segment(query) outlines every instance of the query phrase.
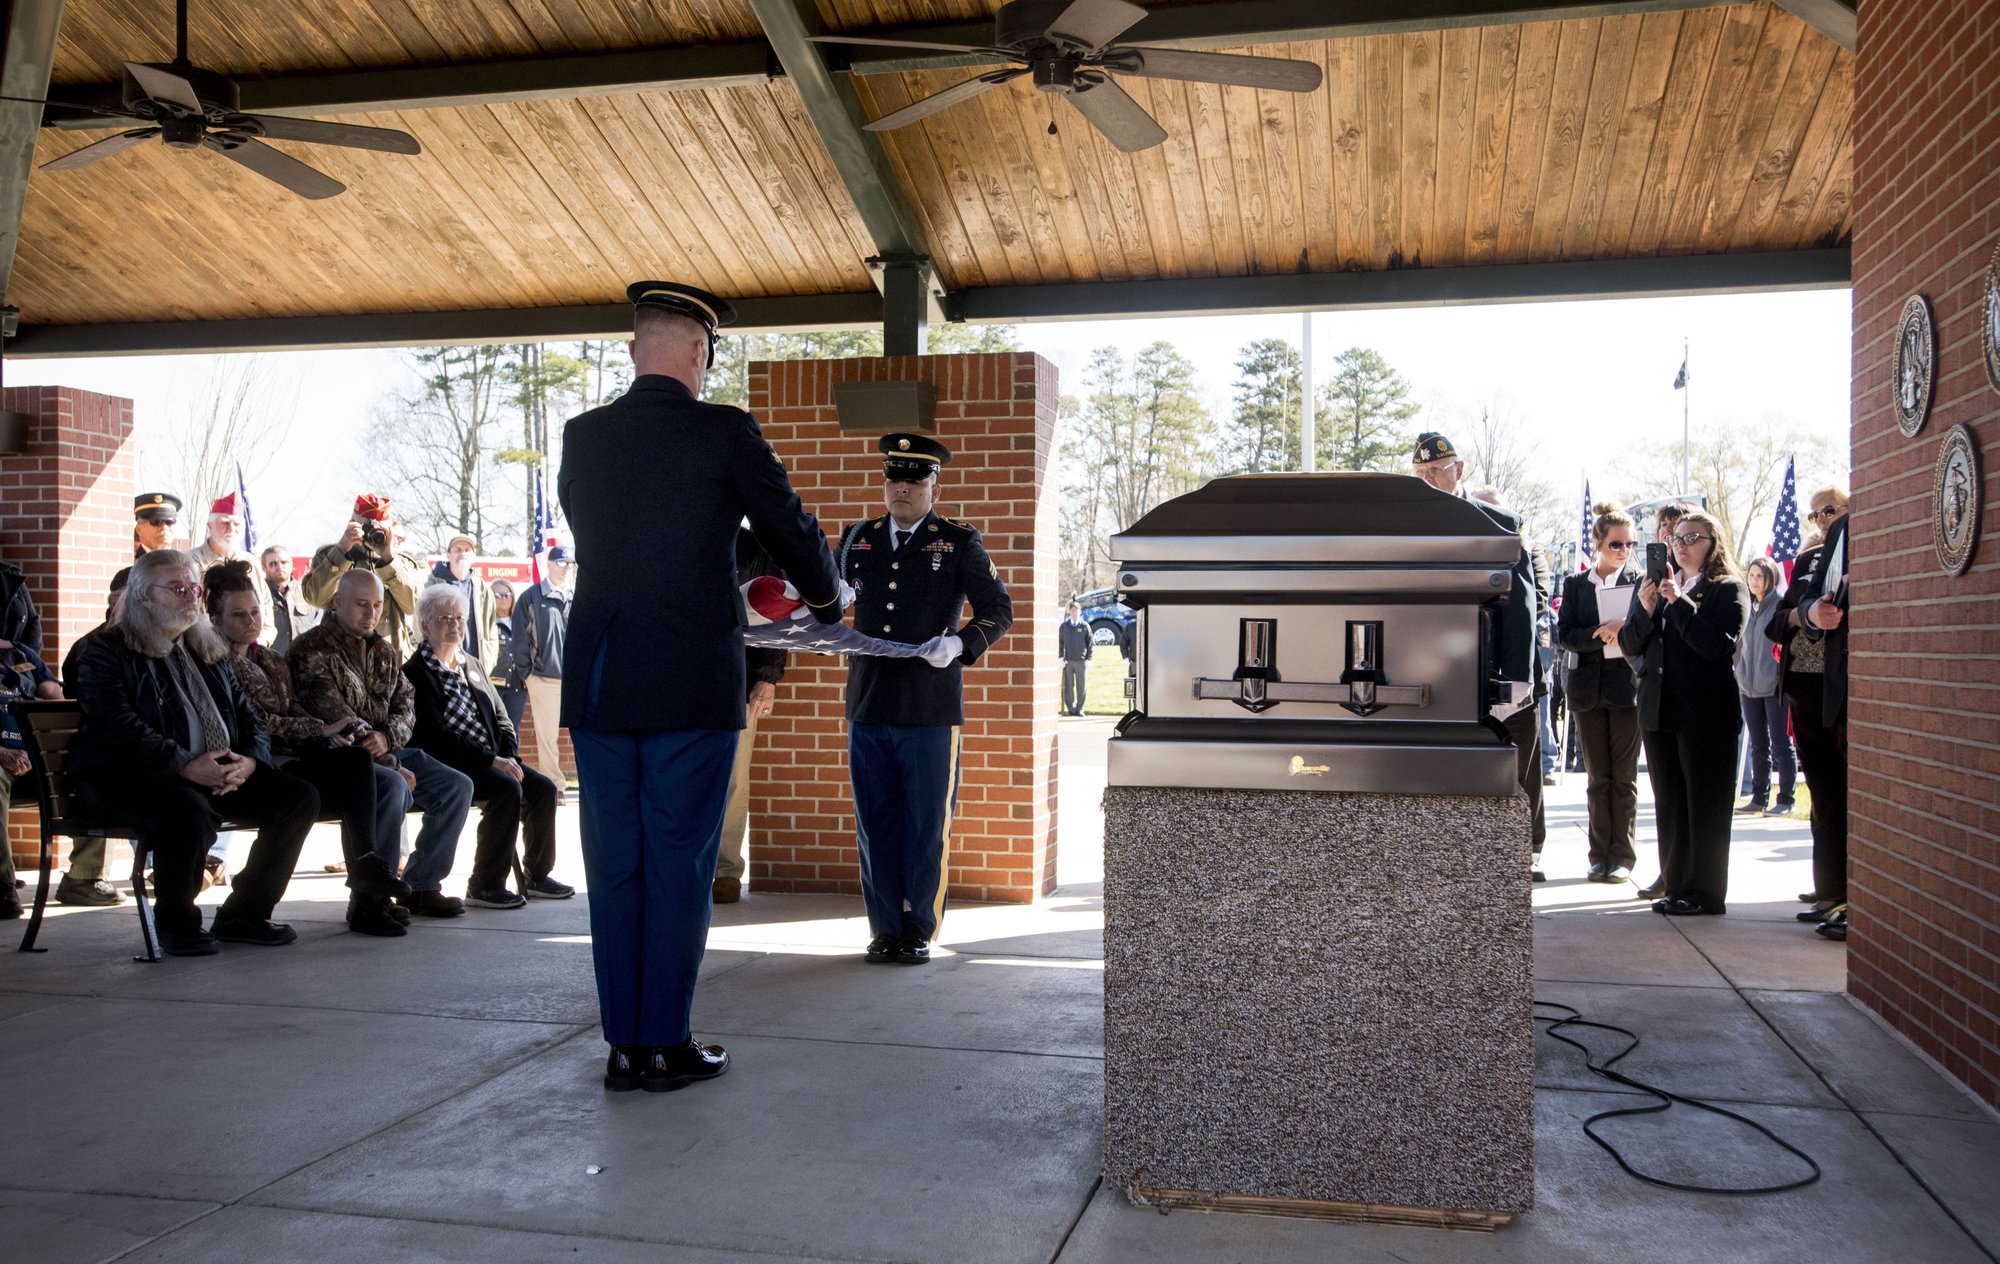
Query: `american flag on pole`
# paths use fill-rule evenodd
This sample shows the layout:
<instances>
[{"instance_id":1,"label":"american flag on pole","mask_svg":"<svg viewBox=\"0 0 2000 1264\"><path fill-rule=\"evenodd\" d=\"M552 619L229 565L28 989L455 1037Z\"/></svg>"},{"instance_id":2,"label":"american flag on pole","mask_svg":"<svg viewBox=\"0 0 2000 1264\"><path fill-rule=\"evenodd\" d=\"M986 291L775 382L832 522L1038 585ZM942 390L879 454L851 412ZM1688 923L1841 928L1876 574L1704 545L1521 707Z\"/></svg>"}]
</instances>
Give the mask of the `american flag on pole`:
<instances>
[{"instance_id":1,"label":"american flag on pole","mask_svg":"<svg viewBox=\"0 0 2000 1264\"><path fill-rule=\"evenodd\" d=\"M1778 504L1775 512L1768 554L1772 559L1783 564L1789 581L1793 562L1803 545L1795 475L1795 456L1789 457Z\"/></svg>"},{"instance_id":2,"label":"american flag on pole","mask_svg":"<svg viewBox=\"0 0 2000 1264\"><path fill-rule=\"evenodd\" d=\"M1678 390L1685 389L1688 382L1688 364L1686 355L1684 353L1684 360L1673 383L1673 389Z\"/></svg>"},{"instance_id":3,"label":"american flag on pole","mask_svg":"<svg viewBox=\"0 0 2000 1264\"><path fill-rule=\"evenodd\" d=\"M1589 484L1587 478L1584 484L1580 542L1580 559L1579 570L1588 570L1594 562L1593 530L1594 526L1593 503Z\"/></svg>"},{"instance_id":4,"label":"american flag on pole","mask_svg":"<svg viewBox=\"0 0 2000 1264\"><path fill-rule=\"evenodd\" d=\"M238 496L244 523L242 542L242 548L245 553L255 556L257 549L257 537L248 497L242 466L239 460L236 464L238 479Z\"/></svg>"},{"instance_id":5,"label":"american flag on pole","mask_svg":"<svg viewBox=\"0 0 2000 1264\"><path fill-rule=\"evenodd\" d=\"M531 575L533 583L540 583L544 578L542 566L542 556L547 549L558 542L556 535L556 520L553 507L546 496L545 479L543 472L538 468L535 475L535 488L533 536L530 548Z\"/></svg>"}]
</instances>

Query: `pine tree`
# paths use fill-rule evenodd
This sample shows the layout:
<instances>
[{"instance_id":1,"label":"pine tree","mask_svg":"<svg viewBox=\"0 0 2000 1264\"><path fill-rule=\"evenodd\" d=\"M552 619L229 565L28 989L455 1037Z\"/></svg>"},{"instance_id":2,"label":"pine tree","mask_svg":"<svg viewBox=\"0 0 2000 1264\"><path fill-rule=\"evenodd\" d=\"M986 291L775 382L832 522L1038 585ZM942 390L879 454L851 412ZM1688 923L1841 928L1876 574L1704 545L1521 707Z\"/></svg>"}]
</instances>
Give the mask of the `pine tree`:
<instances>
[{"instance_id":1,"label":"pine tree","mask_svg":"<svg viewBox=\"0 0 2000 1264\"><path fill-rule=\"evenodd\" d=\"M1316 468L1333 470L1407 472L1414 439L1410 423L1419 414L1421 406L1409 398L1410 385L1376 350L1354 346L1337 356L1333 377L1317 400L1323 421L1316 429Z\"/></svg>"},{"instance_id":2,"label":"pine tree","mask_svg":"<svg viewBox=\"0 0 2000 1264\"><path fill-rule=\"evenodd\" d=\"M1232 472L1258 472L1296 470L1300 465L1302 362L1296 346L1283 339L1263 339L1247 344L1237 360L1238 377L1234 391L1235 409L1221 436L1222 468Z\"/></svg>"}]
</instances>

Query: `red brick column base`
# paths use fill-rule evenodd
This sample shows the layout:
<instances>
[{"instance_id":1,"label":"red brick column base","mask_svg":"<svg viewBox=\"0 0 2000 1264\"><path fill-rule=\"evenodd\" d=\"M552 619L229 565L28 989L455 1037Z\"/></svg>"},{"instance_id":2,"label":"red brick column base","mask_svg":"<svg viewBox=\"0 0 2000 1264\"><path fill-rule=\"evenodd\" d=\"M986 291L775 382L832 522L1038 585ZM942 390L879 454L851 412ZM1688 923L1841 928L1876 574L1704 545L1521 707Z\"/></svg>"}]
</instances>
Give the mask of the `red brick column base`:
<instances>
[{"instance_id":1,"label":"red brick column base","mask_svg":"<svg viewBox=\"0 0 2000 1264\"><path fill-rule=\"evenodd\" d=\"M1056 376L1053 365L1029 353L752 363L748 400L804 502L834 539L854 519L883 513L878 435L841 432L832 399L835 382L910 379L928 381L938 390L937 437L955 452L941 478L938 512L976 525L1010 592L1016 621L1005 639L965 674L966 722L961 737L961 782L950 842L948 892L953 898L1025 903L1054 889L1056 856L1057 569ZM752 782L748 863L753 890L859 893L844 713L845 664L825 656L793 656L772 715L760 722Z\"/></svg>"},{"instance_id":2,"label":"red brick column base","mask_svg":"<svg viewBox=\"0 0 2000 1264\"><path fill-rule=\"evenodd\" d=\"M0 558L23 569L43 624L43 653L52 670L60 672L61 657L76 638L102 621L109 581L116 571L131 562L132 508L136 477L132 401L64 387L0 387L0 410L25 413L35 417L26 454L0 456ZM31 799L16 805L6 824L17 865L33 864L39 850L38 818Z\"/></svg>"}]
</instances>

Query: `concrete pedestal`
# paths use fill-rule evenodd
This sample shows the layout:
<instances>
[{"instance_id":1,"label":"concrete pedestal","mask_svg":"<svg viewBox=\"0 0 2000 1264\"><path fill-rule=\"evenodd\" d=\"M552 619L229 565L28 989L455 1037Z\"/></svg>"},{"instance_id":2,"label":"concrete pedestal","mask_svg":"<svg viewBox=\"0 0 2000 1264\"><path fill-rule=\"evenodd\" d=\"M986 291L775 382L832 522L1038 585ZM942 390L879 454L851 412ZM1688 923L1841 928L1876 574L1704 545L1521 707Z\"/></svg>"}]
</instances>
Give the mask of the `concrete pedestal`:
<instances>
[{"instance_id":1,"label":"concrete pedestal","mask_svg":"<svg viewBox=\"0 0 2000 1264\"><path fill-rule=\"evenodd\" d=\"M1105 1181L1137 1201L1489 1227L1533 1206L1532 931L1525 799L1110 787L1105 796Z\"/></svg>"}]
</instances>

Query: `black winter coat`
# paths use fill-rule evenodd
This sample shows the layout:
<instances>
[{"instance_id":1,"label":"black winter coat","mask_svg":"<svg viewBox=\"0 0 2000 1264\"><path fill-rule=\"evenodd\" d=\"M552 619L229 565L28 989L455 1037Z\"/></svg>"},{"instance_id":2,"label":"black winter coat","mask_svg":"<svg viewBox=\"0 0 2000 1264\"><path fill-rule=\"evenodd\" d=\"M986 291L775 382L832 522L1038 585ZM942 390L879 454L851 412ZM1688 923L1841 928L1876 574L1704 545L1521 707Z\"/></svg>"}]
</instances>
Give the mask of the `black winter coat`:
<instances>
[{"instance_id":1,"label":"black winter coat","mask_svg":"<svg viewBox=\"0 0 2000 1264\"><path fill-rule=\"evenodd\" d=\"M744 519L823 623L841 619L839 585L821 525L802 506L779 459L750 415L739 408L702 403L676 378L647 374L616 401L573 418L566 427L557 495L574 534L579 568L565 651L562 721L568 727L615 731L666 729L741 730L745 719L744 605L735 580L735 534ZM601 656L601 680L593 707L590 688ZM632 557L635 540L649 547L643 563Z\"/></svg>"},{"instance_id":2,"label":"black winter coat","mask_svg":"<svg viewBox=\"0 0 2000 1264\"><path fill-rule=\"evenodd\" d=\"M85 786L108 779L164 785L176 777L187 760L185 751L200 748L200 734L192 733L166 660L151 658L131 648L116 627L104 627L78 641L69 686L81 705L81 725L71 744L69 769ZM274 757L261 711L245 696L226 660L210 664L195 663L228 729L230 749L269 767Z\"/></svg>"},{"instance_id":3,"label":"black winter coat","mask_svg":"<svg viewBox=\"0 0 2000 1264\"><path fill-rule=\"evenodd\" d=\"M1746 587L1733 577L1712 581L1701 578L1676 601L1662 604L1656 614L1648 614L1636 596L1619 637L1621 649L1638 664L1638 698L1642 728L1648 731L1734 733L1741 729L1742 713L1733 668L1735 650L1748 618L1749 601Z\"/></svg>"},{"instance_id":4,"label":"black winter coat","mask_svg":"<svg viewBox=\"0 0 2000 1264\"><path fill-rule=\"evenodd\" d=\"M443 721L446 701L444 687L418 655L412 655L401 669L413 688L414 722L409 746L468 775L488 770L496 757L518 759L518 737L497 694L489 680L487 670L476 658L460 653L458 668L471 690L474 705L486 727L493 750L484 752L451 730Z\"/></svg>"}]
</instances>

